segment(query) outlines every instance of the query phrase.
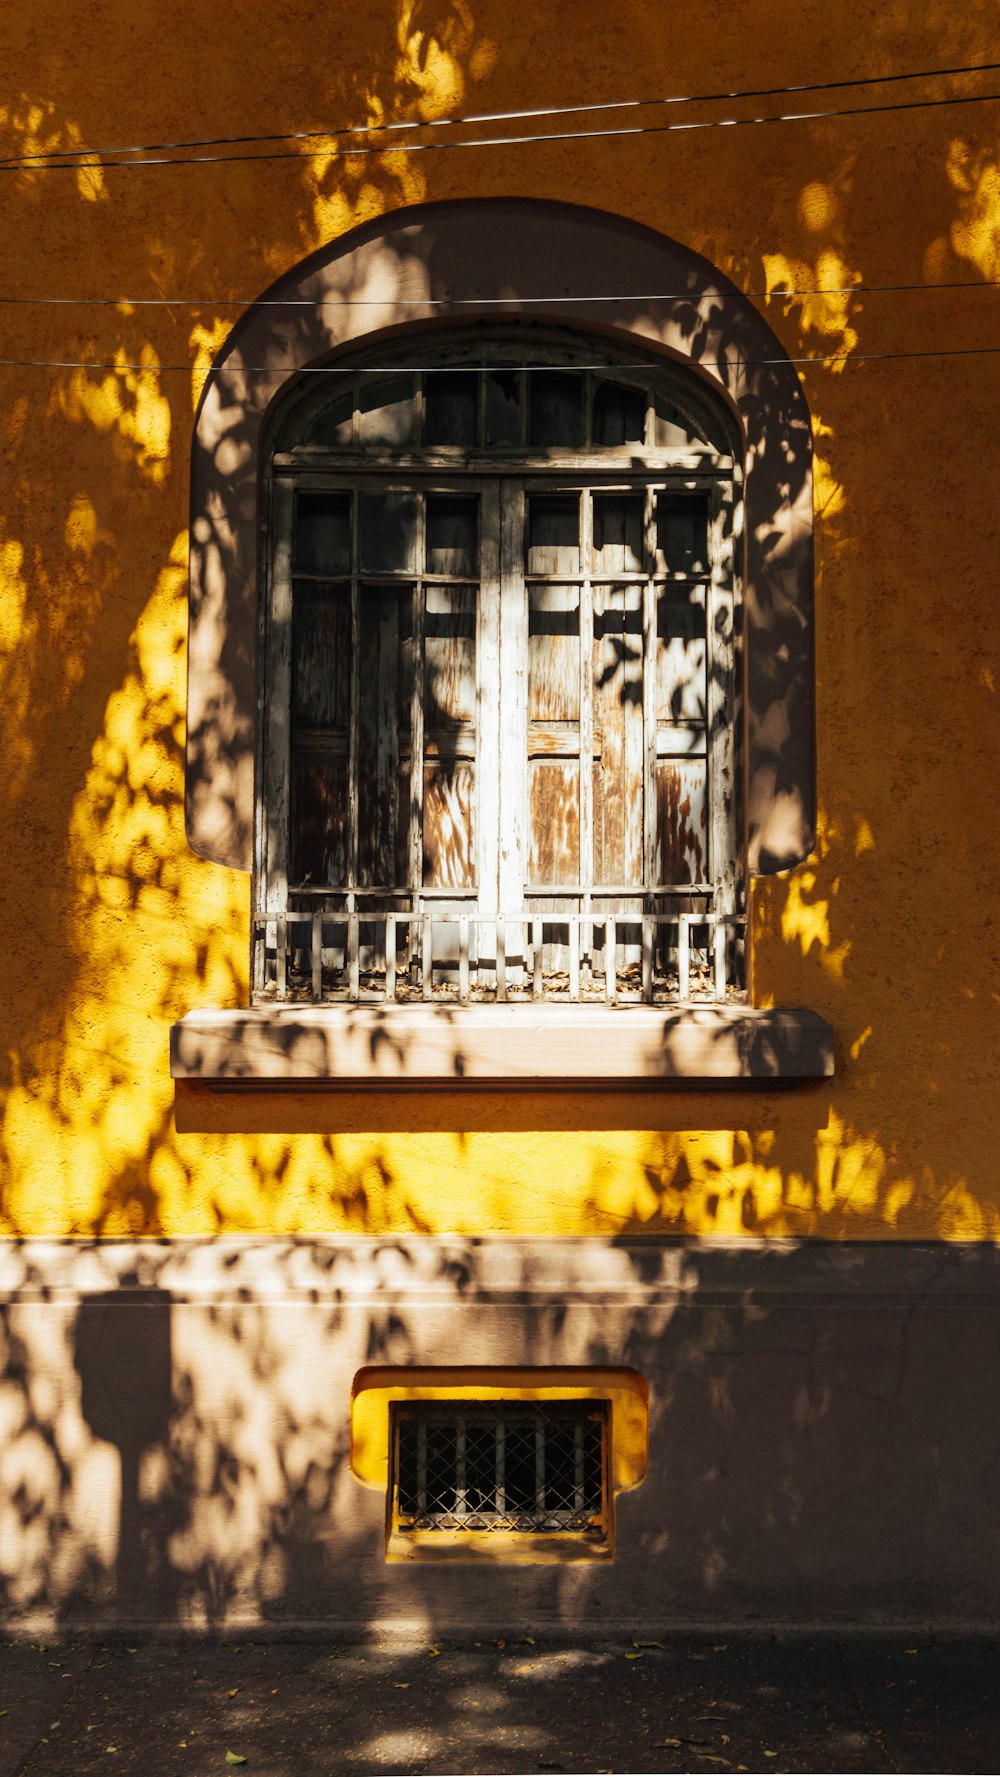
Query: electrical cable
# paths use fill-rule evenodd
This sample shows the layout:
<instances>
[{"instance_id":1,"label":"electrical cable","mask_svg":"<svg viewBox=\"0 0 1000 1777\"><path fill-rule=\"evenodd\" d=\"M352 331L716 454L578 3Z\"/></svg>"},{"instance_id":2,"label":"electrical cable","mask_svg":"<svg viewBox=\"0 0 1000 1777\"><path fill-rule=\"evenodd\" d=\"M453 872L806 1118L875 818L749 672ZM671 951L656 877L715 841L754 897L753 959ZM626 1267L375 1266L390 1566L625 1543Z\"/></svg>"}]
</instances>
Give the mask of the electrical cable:
<instances>
[{"instance_id":1,"label":"electrical cable","mask_svg":"<svg viewBox=\"0 0 1000 1777\"><path fill-rule=\"evenodd\" d=\"M928 283L858 284L793 289L782 287L741 291L719 291L711 288L698 292L621 293L506 297L402 298L244 298L204 297L200 298L150 297L137 298L36 296L0 296L0 306L35 306L137 308L158 307L223 308L306 308L315 309L367 307L427 308L496 307L508 308L513 304L539 305L689 301L723 302L747 299L780 299L795 300L816 296L825 296L965 290L989 291L1000 288L1000 279L943 281Z\"/></svg>"},{"instance_id":2,"label":"electrical cable","mask_svg":"<svg viewBox=\"0 0 1000 1777\"><path fill-rule=\"evenodd\" d=\"M376 134L388 132L457 127L571 115L593 114L606 111L708 103L747 98L774 97L797 93L842 90L862 86L880 86L912 80L950 77L998 70L1000 63L994 61L835 80L746 89L736 89L692 95L675 95L470 114L447 118L345 126L329 129L225 136L91 149L83 148L50 151L31 156L0 158L0 168L59 165L88 166L97 158L152 154L199 147L251 145L260 142L324 140L331 136Z\"/></svg>"},{"instance_id":3,"label":"electrical cable","mask_svg":"<svg viewBox=\"0 0 1000 1777\"><path fill-rule=\"evenodd\" d=\"M0 162L0 172L83 170L106 172L114 170L270 162L311 159L327 161L477 148L529 145L547 142L585 141L805 121L819 121L974 104L1000 99L1000 91L856 107L653 125L640 125L583 131L552 131L535 134L474 137L456 141L407 142L369 147L347 146L329 150L316 149L305 155L299 150L220 155L150 156L136 160L38 160L30 166L23 160Z\"/></svg>"},{"instance_id":4,"label":"electrical cable","mask_svg":"<svg viewBox=\"0 0 1000 1777\"><path fill-rule=\"evenodd\" d=\"M525 364L393 364L370 366L330 365L220 366L228 375L294 377L320 375L351 377L362 375L396 376L422 374L457 374L470 373L507 374L520 371L608 371L614 368L606 363L535 363ZM744 358L737 352L731 362L744 368L809 364L829 365L961 357L986 357L1000 354L1000 345L863 353L825 353L767 358ZM193 363L149 364L134 362L111 363L82 360L35 360L0 358L0 368L39 368L76 369L115 374L134 372L143 374L180 373L191 375L197 368ZM725 360L699 357L699 367Z\"/></svg>"}]
</instances>

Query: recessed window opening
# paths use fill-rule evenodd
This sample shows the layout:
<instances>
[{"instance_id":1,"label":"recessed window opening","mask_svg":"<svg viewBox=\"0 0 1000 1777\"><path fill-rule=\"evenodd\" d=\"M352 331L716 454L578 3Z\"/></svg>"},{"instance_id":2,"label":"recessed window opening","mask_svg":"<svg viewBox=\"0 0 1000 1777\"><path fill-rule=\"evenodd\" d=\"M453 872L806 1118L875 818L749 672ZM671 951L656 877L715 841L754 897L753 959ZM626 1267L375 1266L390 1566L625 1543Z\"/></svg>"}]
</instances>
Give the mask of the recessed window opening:
<instances>
[{"instance_id":1,"label":"recessed window opening","mask_svg":"<svg viewBox=\"0 0 1000 1777\"><path fill-rule=\"evenodd\" d=\"M497 1402L479 1405L469 1402L395 1404L392 1409L392 1517L395 1532L507 1532L524 1535L568 1535L604 1540L608 1529L608 1403L594 1399L570 1403Z\"/></svg>"},{"instance_id":2,"label":"recessed window opening","mask_svg":"<svg viewBox=\"0 0 1000 1777\"><path fill-rule=\"evenodd\" d=\"M272 427L261 648L264 716L260 749L253 980L257 1000L469 1004L542 999L625 1003L739 999L745 990L738 541L742 473L734 424L689 372L569 336L496 329L405 347L420 366L313 379L284 403Z\"/></svg>"}]
</instances>

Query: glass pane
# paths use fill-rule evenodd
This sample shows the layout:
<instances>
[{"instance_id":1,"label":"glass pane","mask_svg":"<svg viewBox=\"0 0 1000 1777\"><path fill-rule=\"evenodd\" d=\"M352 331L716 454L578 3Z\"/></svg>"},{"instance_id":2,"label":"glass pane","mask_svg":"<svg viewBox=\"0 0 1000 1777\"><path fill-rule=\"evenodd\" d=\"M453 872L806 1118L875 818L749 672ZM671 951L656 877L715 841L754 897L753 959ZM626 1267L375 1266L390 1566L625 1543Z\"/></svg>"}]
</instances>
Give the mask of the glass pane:
<instances>
[{"instance_id":1,"label":"glass pane","mask_svg":"<svg viewBox=\"0 0 1000 1777\"><path fill-rule=\"evenodd\" d=\"M657 503L657 569L683 574L706 574L709 570L708 496L700 494L668 494L659 495Z\"/></svg>"},{"instance_id":2,"label":"glass pane","mask_svg":"<svg viewBox=\"0 0 1000 1777\"><path fill-rule=\"evenodd\" d=\"M576 495L564 496L531 496L529 500L528 527L527 571L532 574L573 575L579 573L580 563L579 538L579 500Z\"/></svg>"},{"instance_id":3,"label":"glass pane","mask_svg":"<svg viewBox=\"0 0 1000 1777\"><path fill-rule=\"evenodd\" d=\"M314 419L304 439L305 444L332 447L351 445L353 431L354 391L343 391L328 402Z\"/></svg>"},{"instance_id":4,"label":"glass pane","mask_svg":"<svg viewBox=\"0 0 1000 1777\"><path fill-rule=\"evenodd\" d=\"M520 376L518 372L494 372L486 377L485 401L486 441L488 445L517 445L520 441Z\"/></svg>"},{"instance_id":5,"label":"glass pane","mask_svg":"<svg viewBox=\"0 0 1000 1777\"><path fill-rule=\"evenodd\" d=\"M409 745L412 693L412 587L362 587L360 598L359 723L358 742L358 878L362 886L396 886L405 882L409 805L409 761L404 757Z\"/></svg>"},{"instance_id":6,"label":"glass pane","mask_svg":"<svg viewBox=\"0 0 1000 1777\"><path fill-rule=\"evenodd\" d=\"M296 571L340 576L351 572L351 529L350 496L346 494L298 493L296 500L294 563Z\"/></svg>"},{"instance_id":7,"label":"glass pane","mask_svg":"<svg viewBox=\"0 0 1000 1777\"><path fill-rule=\"evenodd\" d=\"M425 629L425 732L442 736L460 725L474 726L476 718L476 677L475 658L476 592L475 588L429 585L426 589Z\"/></svg>"},{"instance_id":8,"label":"glass pane","mask_svg":"<svg viewBox=\"0 0 1000 1777\"><path fill-rule=\"evenodd\" d=\"M603 382L596 389L594 399L593 428L593 440L596 445L611 447L632 443L642 444L644 440L646 397L644 392L619 383Z\"/></svg>"},{"instance_id":9,"label":"glass pane","mask_svg":"<svg viewBox=\"0 0 1000 1777\"><path fill-rule=\"evenodd\" d=\"M530 374L530 422L529 437L531 445L542 448L566 447L577 448L584 444L583 378L579 373L565 372L535 371Z\"/></svg>"},{"instance_id":10,"label":"glass pane","mask_svg":"<svg viewBox=\"0 0 1000 1777\"><path fill-rule=\"evenodd\" d=\"M658 761L656 780L657 881L661 884L682 884L707 880L709 872L708 833L707 763L703 758L675 759Z\"/></svg>"},{"instance_id":11,"label":"glass pane","mask_svg":"<svg viewBox=\"0 0 1000 1777\"><path fill-rule=\"evenodd\" d=\"M292 768L292 836L291 881L298 885L339 886L347 880L348 765L346 752L334 753L295 749Z\"/></svg>"},{"instance_id":12,"label":"glass pane","mask_svg":"<svg viewBox=\"0 0 1000 1777\"><path fill-rule=\"evenodd\" d=\"M657 592L657 719L661 722L704 722L706 718L706 626L705 593L703 587L674 586Z\"/></svg>"},{"instance_id":13,"label":"glass pane","mask_svg":"<svg viewBox=\"0 0 1000 1777\"><path fill-rule=\"evenodd\" d=\"M529 719L533 721L578 721L580 706L580 596L578 587L546 584L529 586Z\"/></svg>"},{"instance_id":14,"label":"glass pane","mask_svg":"<svg viewBox=\"0 0 1000 1777\"><path fill-rule=\"evenodd\" d=\"M423 880L426 887L459 888L472 887L475 883L473 819L474 799L474 767L471 762L441 758L424 763Z\"/></svg>"},{"instance_id":15,"label":"glass pane","mask_svg":"<svg viewBox=\"0 0 1000 1777\"><path fill-rule=\"evenodd\" d=\"M359 404L361 442L366 445L401 446L414 443L416 439L415 379L409 375L399 375L385 380L362 376Z\"/></svg>"},{"instance_id":16,"label":"glass pane","mask_svg":"<svg viewBox=\"0 0 1000 1777\"><path fill-rule=\"evenodd\" d=\"M428 496L426 504L426 572L465 578L475 578L477 574L477 499L449 496Z\"/></svg>"},{"instance_id":17,"label":"glass pane","mask_svg":"<svg viewBox=\"0 0 1000 1777\"><path fill-rule=\"evenodd\" d=\"M297 726L346 727L349 719L351 645L350 594L349 584L331 585L307 581L294 583L293 709Z\"/></svg>"},{"instance_id":18,"label":"glass pane","mask_svg":"<svg viewBox=\"0 0 1000 1777\"><path fill-rule=\"evenodd\" d=\"M594 534L594 572L601 575L643 571L644 561L643 536L643 497L639 495L604 494L594 496L593 514Z\"/></svg>"},{"instance_id":19,"label":"glass pane","mask_svg":"<svg viewBox=\"0 0 1000 1777\"><path fill-rule=\"evenodd\" d=\"M443 372L426 376L424 387L424 442L428 445L473 446L477 440L478 379L474 372Z\"/></svg>"},{"instance_id":20,"label":"glass pane","mask_svg":"<svg viewBox=\"0 0 1000 1777\"><path fill-rule=\"evenodd\" d=\"M580 882L580 775L579 760L558 760L535 758L529 762L530 784L530 820L529 879L532 885L560 885Z\"/></svg>"},{"instance_id":21,"label":"glass pane","mask_svg":"<svg viewBox=\"0 0 1000 1777\"><path fill-rule=\"evenodd\" d=\"M417 499L413 494L393 493L362 494L360 520L360 557L362 570L370 572L416 572Z\"/></svg>"}]
</instances>

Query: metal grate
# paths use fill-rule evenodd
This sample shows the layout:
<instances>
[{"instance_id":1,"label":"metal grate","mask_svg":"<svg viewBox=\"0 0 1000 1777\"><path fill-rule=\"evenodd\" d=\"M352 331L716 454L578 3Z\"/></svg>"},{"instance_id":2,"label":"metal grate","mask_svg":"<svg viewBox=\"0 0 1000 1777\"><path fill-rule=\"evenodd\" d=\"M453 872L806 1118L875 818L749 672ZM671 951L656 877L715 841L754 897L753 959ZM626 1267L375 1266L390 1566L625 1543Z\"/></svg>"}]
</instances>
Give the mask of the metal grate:
<instances>
[{"instance_id":1,"label":"metal grate","mask_svg":"<svg viewBox=\"0 0 1000 1777\"><path fill-rule=\"evenodd\" d=\"M328 896L313 897L311 906L255 919L255 997L260 1001L380 1004L428 1001L464 1004L530 1001L636 1003L732 1002L744 999L745 915L716 911L707 890L705 910L649 913L537 913L488 916L440 908L424 912L334 909Z\"/></svg>"},{"instance_id":2,"label":"metal grate","mask_svg":"<svg viewBox=\"0 0 1000 1777\"><path fill-rule=\"evenodd\" d=\"M487 1404L426 1402L393 1407L393 1495L395 1528L400 1531L499 1531L603 1536L606 1528L608 1403L589 1399L574 1403L499 1402Z\"/></svg>"}]
</instances>

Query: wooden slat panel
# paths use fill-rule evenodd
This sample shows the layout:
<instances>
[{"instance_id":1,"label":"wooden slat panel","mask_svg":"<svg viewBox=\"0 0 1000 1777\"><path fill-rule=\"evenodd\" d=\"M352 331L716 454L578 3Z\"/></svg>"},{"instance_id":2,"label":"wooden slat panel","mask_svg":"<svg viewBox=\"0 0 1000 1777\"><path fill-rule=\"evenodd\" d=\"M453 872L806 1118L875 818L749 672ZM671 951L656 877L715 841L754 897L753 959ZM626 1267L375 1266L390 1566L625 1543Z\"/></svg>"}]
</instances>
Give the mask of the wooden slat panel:
<instances>
[{"instance_id":1,"label":"wooden slat panel","mask_svg":"<svg viewBox=\"0 0 1000 1777\"><path fill-rule=\"evenodd\" d=\"M594 718L601 735L601 757L594 776L595 882L642 883L643 840L642 605L642 585L635 583L626 586L594 588Z\"/></svg>"},{"instance_id":2,"label":"wooden slat panel","mask_svg":"<svg viewBox=\"0 0 1000 1777\"><path fill-rule=\"evenodd\" d=\"M297 727L306 726L340 727L346 731L349 720L350 694L351 635L349 582L329 585L297 581L294 588L293 693L294 716Z\"/></svg>"},{"instance_id":3,"label":"wooden slat panel","mask_svg":"<svg viewBox=\"0 0 1000 1777\"><path fill-rule=\"evenodd\" d=\"M292 785L292 831L294 838L291 880L300 884L340 886L346 882L348 822L348 761L346 755L298 750L293 762Z\"/></svg>"},{"instance_id":4,"label":"wooden slat panel","mask_svg":"<svg viewBox=\"0 0 1000 1777\"><path fill-rule=\"evenodd\" d=\"M423 846L423 882L426 887L467 888L475 885L474 810L474 766L469 762L426 763L424 771Z\"/></svg>"},{"instance_id":5,"label":"wooden slat panel","mask_svg":"<svg viewBox=\"0 0 1000 1777\"><path fill-rule=\"evenodd\" d=\"M297 571L322 574L337 578L349 575L351 570L351 540L350 495L345 493L321 493L299 492L296 501L294 562Z\"/></svg>"},{"instance_id":6,"label":"wooden slat panel","mask_svg":"<svg viewBox=\"0 0 1000 1777\"><path fill-rule=\"evenodd\" d=\"M574 884L579 879L580 853L579 764L533 760L530 765L530 837L528 871L531 884Z\"/></svg>"},{"instance_id":7,"label":"wooden slat panel","mask_svg":"<svg viewBox=\"0 0 1000 1777\"><path fill-rule=\"evenodd\" d=\"M644 564L644 520L642 495L598 494L593 498L593 574L601 577L642 571Z\"/></svg>"},{"instance_id":8,"label":"wooden slat panel","mask_svg":"<svg viewBox=\"0 0 1000 1777\"><path fill-rule=\"evenodd\" d=\"M412 631L412 588L362 587L360 592L359 725L357 774L359 845L358 881L362 886L393 885L401 881L401 861L405 856L407 809L408 756L403 753L408 731L411 694L408 673L411 658L403 645Z\"/></svg>"},{"instance_id":9,"label":"wooden slat panel","mask_svg":"<svg viewBox=\"0 0 1000 1777\"><path fill-rule=\"evenodd\" d=\"M663 884L681 884L706 880L709 866L707 772L705 759L688 758L658 761L656 777L657 805L657 882Z\"/></svg>"},{"instance_id":10,"label":"wooden slat panel","mask_svg":"<svg viewBox=\"0 0 1000 1777\"><path fill-rule=\"evenodd\" d=\"M441 446L471 446L477 442L477 375L473 372L449 372L426 375L424 383L424 444Z\"/></svg>"},{"instance_id":11,"label":"wooden slat panel","mask_svg":"<svg viewBox=\"0 0 1000 1777\"><path fill-rule=\"evenodd\" d=\"M476 716L476 674L475 651L477 594L473 587L450 587L434 584L425 589L424 706L425 748L442 741L447 734L463 726L472 729Z\"/></svg>"},{"instance_id":12,"label":"wooden slat panel","mask_svg":"<svg viewBox=\"0 0 1000 1777\"><path fill-rule=\"evenodd\" d=\"M390 492L360 494L360 567L363 572L376 573L401 572L410 574L416 571L417 561L419 518L417 497L408 493Z\"/></svg>"},{"instance_id":13,"label":"wooden slat panel","mask_svg":"<svg viewBox=\"0 0 1000 1777\"><path fill-rule=\"evenodd\" d=\"M491 446L516 445L520 442L521 428L521 377L519 372L497 372L488 373L485 379L485 409L486 443Z\"/></svg>"},{"instance_id":14,"label":"wooden slat panel","mask_svg":"<svg viewBox=\"0 0 1000 1777\"><path fill-rule=\"evenodd\" d=\"M397 447L416 442L417 423L416 416L415 380L412 375L400 374L386 379L362 378L359 399L359 434L362 445L387 445Z\"/></svg>"},{"instance_id":15,"label":"wooden slat panel","mask_svg":"<svg viewBox=\"0 0 1000 1777\"><path fill-rule=\"evenodd\" d=\"M657 717L660 722L706 722L706 603L704 586L673 586L659 589L657 596Z\"/></svg>"},{"instance_id":16,"label":"wooden slat panel","mask_svg":"<svg viewBox=\"0 0 1000 1777\"><path fill-rule=\"evenodd\" d=\"M534 446L546 449L558 446L576 448L584 444L584 390L583 377L579 372L547 371L534 371L529 376L530 394L529 442Z\"/></svg>"},{"instance_id":17,"label":"wooden slat panel","mask_svg":"<svg viewBox=\"0 0 1000 1777\"><path fill-rule=\"evenodd\" d=\"M530 495L528 503L527 538L527 570L531 575L574 576L580 572L579 521L579 497L574 494L562 495ZM521 557L519 546L515 559Z\"/></svg>"},{"instance_id":18,"label":"wooden slat panel","mask_svg":"<svg viewBox=\"0 0 1000 1777\"><path fill-rule=\"evenodd\" d=\"M580 595L578 586L532 585L528 592L529 608L528 714L530 721L578 721L580 707Z\"/></svg>"},{"instance_id":19,"label":"wooden slat panel","mask_svg":"<svg viewBox=\"0 0 1000 1777\"><path fill-rule=\"evenodd\" d=\"M688 575L703 575L709 572L709 501L707 493L664 493L659 496L657 516L657 570Z\"/></svg>"},{"instance_id":20,"label":"wooden slat panel","mask_svg":"<svg viewBox=\"0 0 1000 1777\"><path fill-rule=\"evenodd\" d=\"M525 876L527 748L527 599L522 570L525 528L525 501L522 489L514 483L503 483L501 493L500 620L500 697L503 714L500 736L499 905L510 913L520 909Z\"/></svg>"},{"instance_id":21,"label":"wooden slat panel","mask_svg":"<svg viewBox=\"0 0 1000 1777\"><path fill-rule=\"evenodd\" d=\"M477 501L473 498L447 495L428 495L426 503L426 572L466 579L477 578L478 567L477 530Z\"/></svg>"},{"instance_id":22,"label":"wooden slat panel","mask_svg":"<svg viewBox=\"0 0 1000 1777\"><path fill-rule=\"evenodd\" d=\"M620 383L605 381L598 383L595 393L592 430L594 445L615 447L630 443L643 444L646 400L645 392Z\"/></svg>"}]
</instances>

